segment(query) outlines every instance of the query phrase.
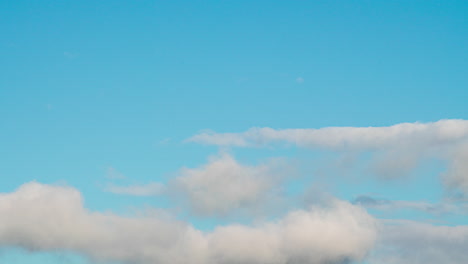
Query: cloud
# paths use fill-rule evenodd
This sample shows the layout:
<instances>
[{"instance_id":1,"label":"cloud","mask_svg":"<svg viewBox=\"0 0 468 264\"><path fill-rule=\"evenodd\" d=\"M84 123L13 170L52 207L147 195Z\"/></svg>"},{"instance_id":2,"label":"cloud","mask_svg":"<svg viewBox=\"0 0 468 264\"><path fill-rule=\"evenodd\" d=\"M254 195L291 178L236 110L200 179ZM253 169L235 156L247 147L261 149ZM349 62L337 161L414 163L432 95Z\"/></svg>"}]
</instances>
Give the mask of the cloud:
<instances>
[{"instance_id":1,"label":"cloud","mask_svg":"<svg viewBox=\"0 0 468 264\"><path fill-rule=\"evenodd\" d=\"M106 177L109 179L115 180L126 179L126 177L121 173L119 171L112 167L110 167L107 169L107 173Z\"/></svg>"},{"instance_id":2,"label":"cloud","mask_svg":"<svg viewBox=\"0 0 468 264\"><path fill-rule=\"evenodd\" d=\"M166 215L148 213L135 217L124 217L109 213L92 212L84 208L81 194L75 189L69 187L48 185L32 182L24 185L14 192L0 194L0 224L0 245L6 247L18 247L35 251L70 251L85 255L95 260L110 261L137 264L158 263L163 264L192 263L215 264L249 263L253 264L268 263L284 264L289 263L339 263L362 259L372 246L376 237L376 221L361 208L343 201L332 200L327 207L313 207L308 210L296 210L275 221L259 223L253 226L241 225L230 225L218 227L210 232L203 232L184 222L176 220Z\"/></svg>"},{"instance_id":3,"label":"cloud","mask_svg":"<svg viewBox=\"0 0 468 264\"><path fill-rule=\"evenodd\" d=\"M270 128L252 128L243 133L224 133L220 134L212 132L207 132L196 135L187 141L206 144L243 147L262 146L268 144L281 142L293 144L300 147L317 148L325 148L338 150L343 149L372 150L409 144L412 146L435 146L449 144L454 144L460 141L468 139L468 120L441 120L441 121L430 123L403 123L387 127L329 127L317 129L289 129L277 130Z\"/></svg>"},{"instance_id":4,"label":"cloud","mask_svg":"<svg viewBox=\"0 0 468 264\"><path fill-rule=\"evenodd\" d=\"M220 216L224 217L246 213L250 215L262 215L266 213L281 212L286 202L281 184L287 179L292 178L295 173L291 165L286 163L284 159L271 159L256 165L247 165L241 164L230 155L225 152L210 158L206 165L196 168L181 168L167 184L155 182L137 185L118 185L110 183L105 186L104 191L125 195L142 196L157 196L164 195L180 203L192 213L198 216ZM109 168L109 175L122 175L114 169ZM111 177L119 180L123 177Z\"/></svg>"},{"instance_id":5,"label":"cloud","mask_svg":"<svg viewBox=\"0 0 468 264\"><path fill-rule=\"evenodd\" d=\"M389 211L402 210L406 209L424 212L430 214L439 216L449 214L467 214L466 208L466 204L462 203L460 204L453 201L448 202L436 203L431 203L427 202L419 201L390 200L377 198L370 196L364 195L360 195L353 200L351 203L360 205L366 208L370 208L379 210L384 211Z\"/></svg>"},{"instance_id":6,"label":"cloud","mask_svg":"<svg viewBox=\"0 0 468 264\"><path fill-rule=\"evenodd\" d=\"M273 144L284 144L313 149L336 151L342 153L358 153L371 152L373 156L371 164L372 172L383 177L396 177L406 174L418 166L421 161L431 158L440 159L448 164L447 172L443 175L446 186L459 189L468 193L468 138L468 120L455 120L442 120L430 123L403 123L385 127L329 127L317 129L286 129L278 130L270 128L252 128L242 133L225 133L205 132L191 137L187 141L210 145L244 147L261 147Z\"/></svg>"},{"instance_id":7,"label":"cloud","mask_svg":"<svg viewBox=\"0 0 468 264\"><path fill-rule=\"evenodd\" d=\"M381 227L379 234L380 238L377 246L373 255L369 260L369 263L382 264L404 264L408 263L421 264L436 264L440 263L453 264L465 263L467 254L466 250L468 247L468 226L438 226L424 223L409 221L387 221Z\"/></svg>"},{"instance_id":8,"label":"cloud","mask_svg":"<svg viewBox=\"0 0 468 264\"><path fill-rule=\"evenodd\" d=\"M260 206L268 202L279 198L280 189L279 184L287 177L291 177L292 170L280 159L274 159L256 166L249 166L240 164L228 154L223 154L211 158L209 162L200 168L188 168L182 169L174 180L170 183L172 192L177 193L182 200L189 205L193 212L202 215L225 215L238 209L260 210Z\"/></svg>"},{"instance_id":9,"label":"cloud","mask_svg":"<svg viewBox=\"0 0 468 264\"><path fill-rule=\"evenodd\" d=\"M165 188L164 184L158 183L153 182L148 184L140 185L118 186L119 185L109 184L105 189L105 191L112 192L110 193L129 195L138 196L155 196L163 194L165 190Z\"/></svg>"},{"instance_id":10,"label":"cloud","mask_svg":"<svg viewBox=\"0 0 468 264\"><path fill-rule=\"evenodd\" d=\"M303 84L304 80L302 77L298 77L297 79L296 77L296 82L301 84L302 82Z\"/></svg>"},{"instance_id":11,"label":"cloud","mask_svg":"<svg viewBox=\"0 0 468 264\"><path fill-rule=\"evenodd\" d=\"M450 163L447 171L442 175L446 185L450 187L458 189L462 191L468 195L468 142L463 142L457 147L451 150L452 151L448 154L448 158Z\"/></svg>"}]
</instances>

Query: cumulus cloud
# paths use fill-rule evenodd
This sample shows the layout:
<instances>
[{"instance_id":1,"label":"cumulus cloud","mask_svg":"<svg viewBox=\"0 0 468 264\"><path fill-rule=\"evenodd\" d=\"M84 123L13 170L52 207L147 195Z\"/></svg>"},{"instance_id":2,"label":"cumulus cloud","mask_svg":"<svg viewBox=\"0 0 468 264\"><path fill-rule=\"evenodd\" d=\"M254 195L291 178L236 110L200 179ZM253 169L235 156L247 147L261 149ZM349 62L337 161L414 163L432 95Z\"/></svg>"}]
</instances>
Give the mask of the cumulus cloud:
<instances>
[{"instance_id":1,"label":"cumulus cloud","mask_svg":"<svg viewBox=\"0 0 468 264\"><path fill-rule=\"evenodd\" d=\"M403 123L385 127L329 127L317 129L286 129L278 130L270 128L252 128L242 133L225 133L205 132L191 137L187 141L221 146L258 147L282 143L306 148L331 150L343 153L358 153L369 152L373 153L373 159L371 165L372 171L376 174L386 177L394 177L406 174L419 165L421 161L430 158L435 158L445 161L448 165L447 172L443 175L445 184L450 187L459 188L463 191L468 192L468 172L467 168L468 160L468 120L441 120L433 123Z\"/></svg>"},{"instance_id":2,"label":"cumulus cloud","mask_svg":"<svg viewBox=\"0 0 468 264\"><path fill-rule=\"evenodd\" d=\"M273 159L261 164L254 166L245 165L241 164L228 154L222 154L211 158L207 164L199 168L185 168L181 170L177 176L170 184L173 192L178 194L183 201L189 205L193 212L203 215L225 215L237 209L247 209L258 210L260 205L264 205L268 201L279 199L279 195L281 191L280 184L292 172L289 166L281 159Z\"/></svg>"},{"instance_id":3,"label":"cumulus cloud","mask_svg":"<svg viewBox=\"0 0 468 264\"><path fill-rule=\"evenodd\" d=\"M243 263L275 263L279 264L294 263L339 263L362 259L373 245L376 234L376 222L366 211L359 207L343 201L332 200L327 207L313 207L308 210L297 210L289 213L280 220L249 225L230 225L218 227L209 232L203 232L188 224L163 215L143 215L136 217L124 217L109 213L91 212L84 207L81 195L77 190L69 187L47 185L31 182L24 185L14 192L0 194L0 246L14 246L37 251L65 250L83 254L93 259L136 264L157 263L195 263L220 264Z\"/></svg>"},{"instance_id":4,"label":"cumulus cloud","mask_svg":"<svg viewBox=\"0 0 468 264\"><path fill-rule=\"evenodd\" d=\"M381 264L404 264L408 263L421 264L437 264L441 263L454 264L466 263L467 256L466 250L468 247L468 226L438 226L425 223L409 221L387 221L381 227L379 234L379 241L374 253L370 259L370 263Z\"/></svg>"},{"instance_id":5,"label":"cumulus cloud","mask_svg":"<svg viewBox=\"0 0 468 264\"><path fill-rule=\"evenodd\" d=\"M238 213L261 214L274 207L273 211L281 211L281 204L286 202L283 193L282 184L285 180L293 177L294 171L291 165L286 163L285 159L270 159L262 163L254 165L245 165L240 163L227 153L222 153L210 158L207 164L197 168L181 168L167 184L155 182L137 185L117 185L110 182L103 190L117 194L139 196L157 196L164 195L179 201L192 212L199 216L226 216Z\"/></svg>"}]
</instances>

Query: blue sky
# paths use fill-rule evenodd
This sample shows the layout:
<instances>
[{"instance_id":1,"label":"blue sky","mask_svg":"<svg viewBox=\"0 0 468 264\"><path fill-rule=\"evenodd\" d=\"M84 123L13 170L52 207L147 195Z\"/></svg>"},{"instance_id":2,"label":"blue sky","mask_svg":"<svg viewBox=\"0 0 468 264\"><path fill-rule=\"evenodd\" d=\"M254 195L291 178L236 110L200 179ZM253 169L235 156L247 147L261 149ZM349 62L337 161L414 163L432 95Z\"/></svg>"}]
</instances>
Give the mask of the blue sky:
<instances>
[{"instance_id":1,"label":"blue sky","mask_svg":"<svg viewBox=\"0 0 468 264\"><path fill-rule=\"evenodd\" d=\"M403 230L413 224L433 235L431 242L442 250L446 247L457 249L439 228L467 229L468 153L468 29L466 1L95 1L0 1L0 194L0 217L9 220L20 214L1 207L23 197L20 188L42 195L64 199L76 191L84 201L80 210L138 221L150 211L162 211L203 234L236 244L217 229L238 224L251 228L260 222L280 222L277 230L289 230L286 219L295 212L317 206L330 210L330 214L362 210L382 227L357 249L333 249L329 259L301 256L284 249L285 259L363 263L396 263L409 258L415 263L428 263L427 259L447 263L458 263L459 259L430 253L417 257L403 250L391 258L385 250L391 243L424 240L416 230L411 238L385 235L394 226L385 221L408 221L397 224ZM81 247L49 246L32 234L26 243L0 231L0 263L99 263L103 261L146 263L149 259L100 254ZM219 263L238 263L229 257L235 245L225 250L209 248L208 252L217 252ZM12 226L5 220L0 226L7 230L30 230L25 226ZM32 218L48 222L40 209ZM468 231L461 231L463 243L468 246ZM159 255L147 258L162 263L167 260ZM36 199L26 200L24 206L35 206ZM464 251L454 252L450 255L459 256ZM21 223L35 226L32 220ZM308 129L301 134L295 129ZM241 257L246 252L234 251ZM336 260L336 255L348 257Z\"/></svg>"}]
</instances>

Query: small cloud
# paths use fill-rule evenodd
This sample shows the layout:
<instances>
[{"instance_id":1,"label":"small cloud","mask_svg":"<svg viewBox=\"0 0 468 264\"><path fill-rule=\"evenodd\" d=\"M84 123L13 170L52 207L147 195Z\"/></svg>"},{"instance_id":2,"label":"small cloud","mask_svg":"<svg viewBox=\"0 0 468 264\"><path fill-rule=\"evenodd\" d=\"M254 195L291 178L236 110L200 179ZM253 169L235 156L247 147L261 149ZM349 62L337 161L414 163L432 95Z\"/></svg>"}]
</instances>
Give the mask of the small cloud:
<instances>
[{"instance_id":1,"label":"small cloud","mask_svg":"<svg viewBox=\"0 0 468 264\"><path fill-rule=\"evenodd\" d=\"M305 80L301 77L297 77L299 78L296 78L296 82L299 83L303 83L304 81Z\"/></svg>"},{"instance_id":2,"label":"small cloud","mask_svg":"<svg viewBox=\"0 0 468 264\"><path fill-rule=\"evenodd\" d=\"M54 109L53 108L52 104L46 104L46 109L50 111L50 110Z\"/></svg>"},{"instance_id":3,"label":"small cloud","mask_svg":"<svg viewBox=\"0 0 468 264\"><path fill-rule=\"evenodd\" d=\"M114 168L113 167L109 167L107 170L107 175L105 176L109 179L115 179L113 180L121 179L125 179L126 177L121 173Z\"/></svg>"},{"instance_id":4,"label":"small cloud","mask_svg":"<svg viewBox=\"0 0 468 264\"><path fill-rule=\"evenodd\" d=\"M107 186L105 190L112 193L119 194L137 196L154 196L161 195L164 191L165 187L163 184L159 183L148 183L150 184L143 185L139 185L119 186L111 184Z\"/></svg>"},{"instance_id":5,"label":"small cloud","mask_svg":"<svg viewBox=\"0 0 468 264\"><path fill-rule=\"evenodd\" d=\"M356 204L361 205L365 207L376 207L382 205L388 204L391 202L387 200L374 198L370 196L364 195L360 195L351 202L354 204Z\"/></svg>"}]
</instances>

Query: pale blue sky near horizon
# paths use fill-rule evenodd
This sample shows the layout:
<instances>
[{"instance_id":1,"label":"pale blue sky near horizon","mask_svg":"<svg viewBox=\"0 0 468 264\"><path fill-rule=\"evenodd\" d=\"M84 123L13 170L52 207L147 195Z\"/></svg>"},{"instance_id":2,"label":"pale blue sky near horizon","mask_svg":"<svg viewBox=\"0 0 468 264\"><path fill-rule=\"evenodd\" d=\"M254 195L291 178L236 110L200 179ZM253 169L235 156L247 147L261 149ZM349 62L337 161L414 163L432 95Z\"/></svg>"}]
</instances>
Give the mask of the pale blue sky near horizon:
<instances>
[{"instance_id":1,"label":"pale blue sky near horizon","mask_svg":"<svg viewBox=\"0 0 468 264\"><path fill-rule=\"evenodd\" d=\"M183 167L199 168L220 151L217 146L205 146L184 141L201 131L242 132L252 127L293 128L319 128L333 126L388 126L404 122L433 122L443 119L468 119L468 1L462 1L193 1L0 1L0 192L12 192L22 184L34 180L45 184L65 183L81 191L87 208L91 210L125 212L129 207L148 206L168 208L172 203L163 197L137 197L121 196L103 191L111 168L127 178L119 181L129 184L165 182ZM443 191L437 175L443 166L434 163L429 171L417 171L411 180L357 182L344 181L329 189L339 198L350 200L360 195L378 192L383 199L418 200L438 203ZM241 162L254 165L268 157L288 157L307 165L307 158L316 154L308 150L289 148L226 150ZM0 252L0 258L18 258L17 263L42 263L16 251L9 257ZM194 217L193 224L209 229L225 220L201 220ZM450 224L468 224L464 217L448 216L442 219ZM416 213L398 212L394 216L424 218ZM426 188L414 190L422 183ZM291 186L293 194L300 191Z\"/></svg>"}]
</instances>

